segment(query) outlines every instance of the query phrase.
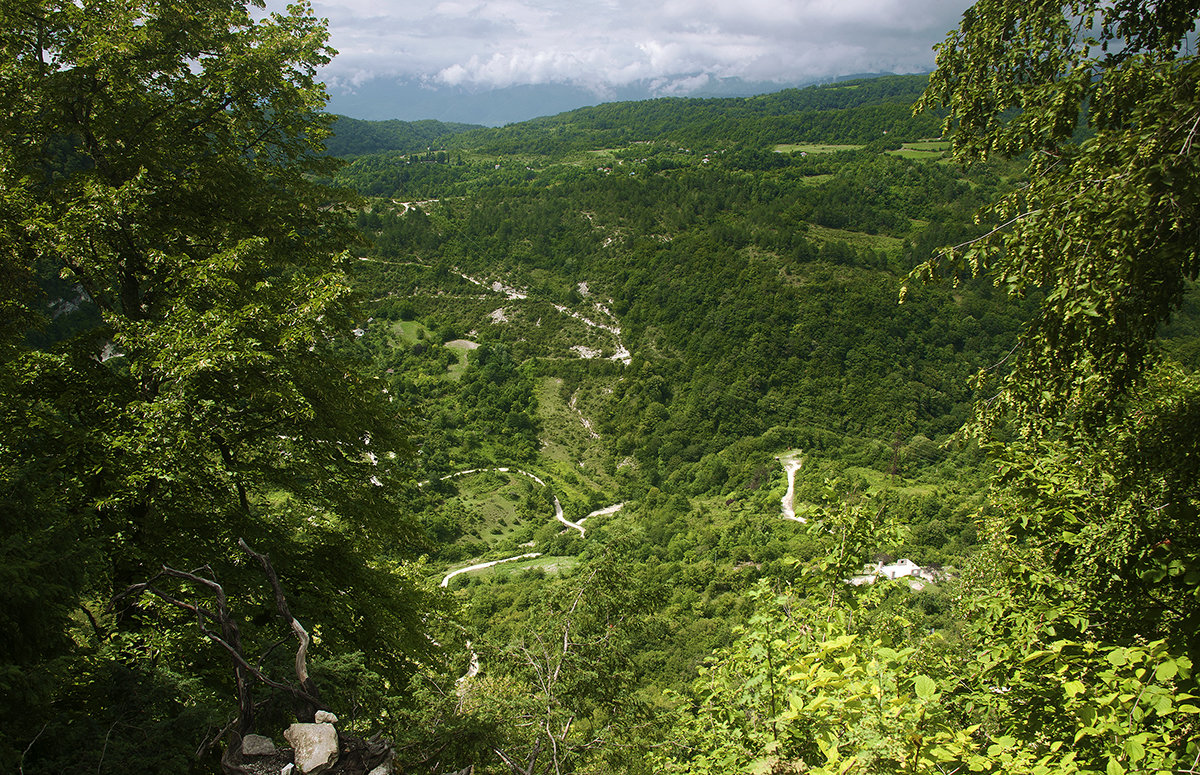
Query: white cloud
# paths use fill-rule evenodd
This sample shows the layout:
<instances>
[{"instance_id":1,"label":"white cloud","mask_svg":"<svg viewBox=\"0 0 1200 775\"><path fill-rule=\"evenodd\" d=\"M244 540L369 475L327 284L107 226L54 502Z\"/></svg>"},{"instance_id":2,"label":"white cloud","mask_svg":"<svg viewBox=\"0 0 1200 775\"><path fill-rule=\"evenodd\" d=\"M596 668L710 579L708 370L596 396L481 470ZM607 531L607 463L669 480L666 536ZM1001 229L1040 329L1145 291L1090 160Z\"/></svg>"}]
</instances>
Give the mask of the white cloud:
<instances>
[{"instance_id":1,"label":"white cloud","mask_svg":"<svg viewBox=\"0 0 1200 775\"><path fill-rule=\"evenodd\" d=\"M658 82L662 93L683 93L713 78L737 77L759 81L794 82L849 73L881 71L915 72L932 66L931 46L956 24L968 0L623 0L448 0L422 5L396 0L323 0L315 4L316 14L329 18L332 43L341 53L323 74L335 89L379 75L424 79L432 84L488 88L525 84L566 83L603 91L637 82Z\"/></svg>"}]
</instances>

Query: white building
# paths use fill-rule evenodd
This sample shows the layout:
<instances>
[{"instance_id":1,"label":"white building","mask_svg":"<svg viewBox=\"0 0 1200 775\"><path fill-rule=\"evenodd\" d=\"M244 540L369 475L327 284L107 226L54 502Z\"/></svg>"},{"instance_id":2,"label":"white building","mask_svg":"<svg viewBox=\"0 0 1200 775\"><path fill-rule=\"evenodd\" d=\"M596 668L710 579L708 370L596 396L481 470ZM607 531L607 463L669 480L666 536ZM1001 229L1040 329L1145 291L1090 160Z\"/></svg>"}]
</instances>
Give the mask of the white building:
<instances>
[{"instance_id":1,"label":"white building","mask_svg":"<svg viewBox=\"0 0 1200 775\"><path fill-rule=\"evenodd\" d=\"M886 564L877 563L866 566L862 575L852 577L846 582L854 585L873 584L877 578L886 578L890 580L895 580L901 578L908 578L910 587L918 590L924 587L927 582L937 581L938 573L932 569L919 566L909 559L903 558L894 563Z\"/></svg>"}]
</instances>

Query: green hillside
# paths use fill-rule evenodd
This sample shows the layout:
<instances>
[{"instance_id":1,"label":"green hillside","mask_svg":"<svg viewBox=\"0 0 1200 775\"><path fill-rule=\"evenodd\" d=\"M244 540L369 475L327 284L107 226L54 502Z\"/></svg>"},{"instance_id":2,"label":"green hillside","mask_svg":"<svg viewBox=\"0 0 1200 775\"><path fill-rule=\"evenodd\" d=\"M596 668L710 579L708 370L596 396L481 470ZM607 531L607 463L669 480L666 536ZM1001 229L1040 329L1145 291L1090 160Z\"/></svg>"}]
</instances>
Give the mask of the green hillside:
<instances>
[{"instance_id":1,"label":"green hillside","mask_svg":"<svg viewBox=\"0 0 1200 775\"><path fill-rule=\"evenodd\" d=\"M475 125L449 123L432 120L407 122L395 120L383 121L366 121L338 115L332 129L332 134L326 143L326 151L332 156L347 157L390 151L398 151L408 153L426 151L456 134L479 128Z\"/></svg>"},{"instance_id":2,"label":"green hillside","mask_svg":"<svg viewBox=\"0 0 1200 775\"><path fill-rule=\"evenodd\" d=\"M755 100L612 105L500 130L483 130L448 138L442 159L422 153L358 157L337 178L370 198L357 219L370 244L355 275L368 303L360 342L389 375L390 391L422 417L420 492L412 507L430 534L432 570L445 573L502 559L500 565L446 576L448 588L468 606L472 646L484 663L507 664L510 644L528 636L530 601L580 582L597 561L627 563L656 604L643 612L627 646L640 656L623 669L621 689L657 706L667 690L682 691L710 651L727 644L750 613L745 592L765 579L797 579L796 559L822 552L823 538L779 516L788 478L777 456L799 448L804 462L793 482L795 512L810 513L845 497L879 499L902 531L876 535L860 553L902 555L949 569L968 565L979 540L972 514L982 501L981 453L971 444L946 445L970 413L969 374L1004 358L1026 313L982 282L920 289L899 305L902 278L937 246L971 236L970 213L1006 184L1007 168L980 168L969 176L942 162L937 143L915 144L921 155L893 154L885 144L845 146L862 133L760 137L761 120L828 111L865 133L882 108L902 107L924 84L915 78ZM679 146L687 137L666 130L631 143L602 126L688 126L691 119L728 122L723 137L706 128L708 152ZM945 592L930 590L903 603L915 630L949 625ZM556 499L570 523L620 503L621 509L584 520L585 533L554 520ZM772 150L780 140L826 139L833 153L806 146ZM475 343L460 377L448 342ZM497 150L525 132L538 137L515 156Z\"/></svg>"},{"instance_id":3,"label":"green hillside","mask_svg":"<svg viewBox=\"0 0 1200 775\"><path fill-rule=\"evenodd\" d=\"M279 772L295 754L243 755L243 739L338 715L339 773L540 773L1018 773L1022 775L1193 773L1200 751L1194 660L1200 659L1200 425L1195 59L1189 46L1196 8L1084 2L1111 48L1083 45L1073 16L1002 0L981 4L943 47L937 73L848 81L750 98L611 103L496 129L433 122L367 122L326 115L315 73L330 57L324 27L305 5L255 23L239 3L196 7L43 4L36 14L0 10L6 43L21 54L0 66L10 111L0 118L0 527L0 624L0 771Z\"/></svg>"}]
</instances>

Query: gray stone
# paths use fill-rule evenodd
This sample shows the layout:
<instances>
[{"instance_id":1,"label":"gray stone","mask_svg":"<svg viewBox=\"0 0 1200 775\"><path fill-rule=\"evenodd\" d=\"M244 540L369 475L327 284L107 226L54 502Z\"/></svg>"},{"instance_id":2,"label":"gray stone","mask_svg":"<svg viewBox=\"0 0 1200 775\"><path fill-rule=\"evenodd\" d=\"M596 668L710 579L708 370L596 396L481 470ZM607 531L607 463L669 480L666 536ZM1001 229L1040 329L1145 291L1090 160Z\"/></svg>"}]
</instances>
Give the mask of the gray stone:
<instances>
[{"instance_id":1,"label":"gray stone","mask_svg":"<svg viewBox=\"0 0 1200 775\"><path fill-rule=\"evenodd\" d=\"M315 723L334 723L338 721L338 717L331 712L323 710L318 710L315 714Z\"/></svg>"},{"instance_id":2,"label":"gray stone","mask_svg":"<svg viewBox=\"0 0 1200 775\"><path fill-rule=\"evenodd\" d=\"M257 734L247 734L242 741L242 754L245 756L274 756L277 752L276 747L271 739Z\"/></svg>"},{"instance_id":3,"label":"gray stone","mask_svg":"<svg viewBox=\"0 0 1200 775\"><path fill-rule=\"evenodd\" d=\"M289 762L281 768L281 775L291 775L295 771L295 767L294 763Z\"/></svg>"},{"instance_id":4,"label":"gray stone","mask_svg":"<svg viewBox=\"0 0 1200 775\"><path fill-rule=\"evenodd\" d=\"M293 749L296 768L304 775L317 775L329 769L338 761L338 736L334 726L326 723L294 723L284 732L284 736Z\"/></svg>"}]
</instances>

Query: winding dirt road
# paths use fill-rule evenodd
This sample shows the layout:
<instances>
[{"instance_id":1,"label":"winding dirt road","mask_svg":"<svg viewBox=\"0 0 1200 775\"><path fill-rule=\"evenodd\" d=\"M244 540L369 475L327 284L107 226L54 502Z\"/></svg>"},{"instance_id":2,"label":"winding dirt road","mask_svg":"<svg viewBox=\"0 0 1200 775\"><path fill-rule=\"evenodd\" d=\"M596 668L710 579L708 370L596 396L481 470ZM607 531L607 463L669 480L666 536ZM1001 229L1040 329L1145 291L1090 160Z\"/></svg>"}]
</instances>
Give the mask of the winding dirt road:
<instances>
[{"instance_id":1,"label":"winding dirt road","mask_svg":"<svg viewBox=\"0 0 1200 775\"><path fill-rule=\"evenodd\" d=\"M796 516L794 508L795 474L803 466L803 459L799 450L793 450L776 457L783 466L787 477L788 486L785 494L781 500L781 513L784 518L802 523L808 522L805 518Z\"/></svg>"},{"instance_id":2,"label":"winding dirt road","mask_svg":"<svg viewBox=\"0 0 1200 775\"><path fill-rule=\"evenodd\" d=\"M625 507L623 502L592 511L576 523L566 519L561 503L557 497L552 494L556 520L569 528L579 531L581 537L586 537L586 530L581 523L588 518L613 514ZM445 588L454 576L464 573L488 568L498 564L512 561L540 557L542 553L527 553L522 555L481 563L453 570L446 574L440 583L441 587ZM475 473L492 472L519 474L527 477L544 487L548 487L545 481L536 475L521 469L505 467L468 469L439 477L442 481Z\"/></svg>"},{"instance_id":3,"label":"winding dirt road","mask_svg":"<svg viewBox=\"0 0 1200 775\"><path fill-rule=\"evenodd\" d=\"M543 554L535 552L477 564L452 571L445 575L439 586L443 588L447 587L451 579L460 574L488 568L503 563L519 560L537 558Z\"/></svg>"}]
</instances>

